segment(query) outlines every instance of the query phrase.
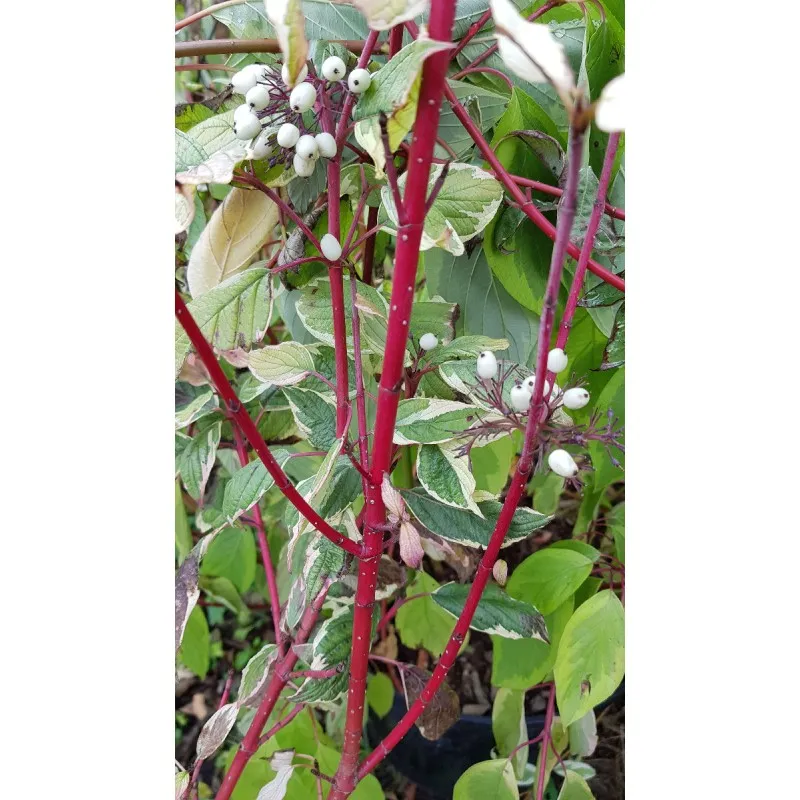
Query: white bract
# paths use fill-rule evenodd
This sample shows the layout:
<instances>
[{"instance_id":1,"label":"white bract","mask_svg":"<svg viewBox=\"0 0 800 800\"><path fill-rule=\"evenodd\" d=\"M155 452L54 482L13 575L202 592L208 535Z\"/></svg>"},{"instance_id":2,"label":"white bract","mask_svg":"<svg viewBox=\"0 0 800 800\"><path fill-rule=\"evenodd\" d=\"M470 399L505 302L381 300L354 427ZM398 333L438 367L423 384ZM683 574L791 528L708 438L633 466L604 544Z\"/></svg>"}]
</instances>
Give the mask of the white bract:
<instances>
[{"instance_id":1,"label":"white bract","mask_svg":"<svg viewBox=\"0 0 800 800\"><path fill-rule=\"evenodd\" d=\"M438 339L431 331L422 335L419 340L420 346L424 351L429 351L435 348L438 344Z\"/></svg>"},{"instance_id":2,"label":"white bract","mask_svg":"<svg viewBox=\"0 0 800 800\"><path fill-rule=\"evenodd\" d=\"M292 110L298 113L303 113L311 109L316 100L316 89L309 83L300 83L291 91L289 99L289 104Z\"/></svg>"},{"instance_id":3,"label":"white bract","mask_svg":"<svg viewBox=\"0 0 800 800\"><path fill-rule=\"evenodd\" d=\"M295 146L300 136L299 130L297 126L291 123L284 123L279 129L277 135L277 141L279 145L284 148L291 148Z\"/></svg>"},{"instance_id":4,"label":"white bract","mask_svg":"<svg viewBox=\"0 0 800 800\"><path fill-rule=\"evenodd\" d=\"M296 153L293 158L293 166L298 176L305 177L309 177L314 173L315 162L312 160L308 160L303 158Z\"/></svg>"},{"instance_id":5,"label":"white bract","mask_svg":"<svg viewBox=\"0 0 800 800\"><path fill-rule=\"evenodd\" d=\"M248 140L253 138L261 132L261 124L259 118L251 111L249 116L242 114L238 120L234 120L233 130L236 137L242 140Z\"/></svg>"},{"instance_id":6,"label":"white bract","mask_svg":"<svg viewBox=\"0 0 800 800\"><path fill-rule=\"evenodd\" d=\"M499 53L506 66L519 77L531 83L552 83L559 92L567 92L575 87L574 76L566 56L563 46L553 35L547 25L530 22L524 19L510 0L491 0L491 8L497 30L497 36Z\"/></svg>"},{"instance_id":7,"label":"white bract","mask_svg":"<svg viewBox=\"0 0 800 800\"><path fill-rule=\"evenodd\" d=\"M318 148L319 155L329 159L334 158L337 152L336 142L334 137L329 133L323 132L318 134L314 137Z\"/></svg>"},{"instance_id":8,"label":"white bract","mask_svg":"<svg viewBox=\"0 0 800 800\"><path fill-rule=\"evenodd\" d=\"M578 466L570 454L566 450L558 449L551 452L548 457L548 464L551 470L560 476L569 478L574 477L578 474Z\"/></svg>"},{"instance_id":9,"label":"white bract","mask_svg":"<svg viewBox=\"0 0 800 800\"><path fill-rule=\"evenodd\" d=\"M331 56L323 61L321 68L322 74L327 81L337 81L343 79L346 71L346 67L344 62L339 56Z\"/></svg>"},{"instance_id":10,"label":"white bract","mask_svg":"<svg viewBox=\"0 0 800 800\"><path fill-rule=\"evenodd\" d=\"M527 388L521 384L517 383L510 391L510 398L512 407L519 412L527 411L530 405L531 399L531 395Z\"/></svg>"},{"instance_id":11,"label":"white bract","mask_svg":"<svg viewBox=\"0 0 800 800\"><path fill-rule=\"evenodd\" d=\"M584 407L590 402L590 394L585 388L573 388L565 391L563 397L563 405L569 409L576 410Z\"/></svg>"},{"instance_id":12,"label":"white bract","mask_svg":"<svg viewBox=\"0 0 800 800\"><path fill-rule=\"evenodd\" d=\"M478 376L482 379L494 379L498 371L498 365L497 360L493 352L489 351L483 351L478 355L476 369Z\"/></svg>"},{"instance_id":13,"label":"white bract","mask_svg":"<svg viewBox=\"0 0 800 800\"><path fill-rule=\"evenodd\" d=\"M266 158L272 155L273 149L269 141L269 131L265 130L256 139L252 146L252 150L253 158L258 159Z\"/></svg>"},{"instance_id":14,"label":"white bract","mask_svg":"<svg viewBox=\"0 0 800 800\"><path fill-rule=\"evenodd\" d=\"M609 81L605 86L595 107L594 120L597 126L602 130L609 133L622 132L625 128L626 104L624 73Z\"/></svg>"},{"instance_id":15,"label":"white bract","mask_svg":"<svg viewBox=\"0 0 800 800\"><path fill-rule=\"evenodd\" d=\"M565 353L562 348L554 348L549 352L547 362L547 370L554 373L558 373L562 371L567 367L568 361L567 355Z\"/></svg>"},{"instance_id":16,"label":"white bract","mask_svg":"<svg viewBox=\"0 0 800 800\"><path fill-rule=\"evenodd\" d=\"M283 65L281 69L281 77L284 84L289 85L289 80L288 69L286 65ZM308 68L305 64L300 72L296 83L298 84L304 81L308 74Z\"/></svg>"},{"instance_id":17,"label":"white bract","mask_svg":"<svg viewBox=\"0 0 800 800\"><path fill-rule=\"evenodd\" d=\"M341 245L336 237L329 233L326 233L320 241L320 245L323 256L330 261L335 261L339 259L342 253L342 249Z\"/></svg>"},{"instance_id":18,"label":"white bract","mask_svg":"<svg viewBox=\"0 0 800 800\"><path fill-rule=\"evenodd\" d=\"M535 376L533 375L525 379L523 385L526 390L531 397L533 394L535 383ZM551 387L549 382L545 379L543 389L543 396L549 396Z\"/></svg>"},{"instance_id":19,"label":"white bract","mask_svg":"<svg viewBox=\"0 0 800 800\"><path fill-rule=\"evenodd\" d=\"M365 92L369 87L371 83L371 76L368 70L361 68L357 68L352 71L348 78L348 86L351 92L358 94Z\"/></svg>"},{"instance_id":20,"label":"white bract","mask_svg":"<svg viewBox=\"0 0 800 800\"><path fill-rule=\"evenodd\" d=\"M258 69L259 65L249 65L233 75L231 79L231 85L236 93L244 95L255 86L259 76Z\"/></svg>"},{"instance_id":21,"label":"white bract","mask_svg":"<svg viewBox=\"0 0 800 800\"><path fill-rule=\"evenodd\" d=\"M300 136L296 144L295 149L296 154L308 160L314 161L318 156L319 152L318 145L314 136L307 134Z\"/></svg>"},{"instance_id":22,"label":"white bract","mask_svg":"<svg viewBox=\"0 0 800 800\"><path fill-rule=\"evenodd\" d=\"M262 110L268 106L271 98L268 89L262 85L257 85L248 90L245 96L246 103L255 110Z\"/></svg>"}]
</instances>

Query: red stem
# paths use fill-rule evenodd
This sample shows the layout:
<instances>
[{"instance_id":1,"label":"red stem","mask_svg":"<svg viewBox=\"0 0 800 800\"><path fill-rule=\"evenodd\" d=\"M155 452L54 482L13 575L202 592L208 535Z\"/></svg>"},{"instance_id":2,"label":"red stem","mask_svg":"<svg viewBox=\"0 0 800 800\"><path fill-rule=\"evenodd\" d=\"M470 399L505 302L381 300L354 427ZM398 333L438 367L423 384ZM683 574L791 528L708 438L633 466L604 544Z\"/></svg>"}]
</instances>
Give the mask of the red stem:
<instances>
[{"instance_id":1,"label":"red stem","mask_svg":"<svg viewBox=\"0 0 800 800\"><path fill-rule=\"evenodd\" d=\"M343 105L336 134L337 153L341 152L348 129L350 115L355 101L356 96L352 92L348 92ZM365 41L363 49L357 63L358 68L365 68L375 47L380 32L371 30Z\"/></svg>"},{"instance_id":2,"label":"red stem","mask_svg":"<svg viewBox=\"0 0 800 800\"><path fill-rule=\"evenodd\" d=\"M351 309L356 389L357 425L358 431L359 459L362 475L369 472L368 438L363 368L361 353L360 326L360 319L357 304L357 287L355 270L351 268L350 279ZM363 489L366 496L368 481L365 477L363 481Z\"/></svg>"},{"instance_id":3,"label":"red stem","mask_svg":"<svg viewBox=\"0 0 800 800\"><path fill-rule=\"evenodd\" d=\"M424 64L403 206L405 221L398 229L387 335L379 391L371 461L372 486L368 487L364 533L364 558L360 561L355 601L346 723L342 756L329 800L344 800L354 789L361 737L377 572L382 546L381 526L385 523L385 510L380 491L383 476L389 469L397 410L402 386L402 377L427 195L427 187L438 126L441 101L450 54L442 51L429 57ZM455 0L432 0L429 21L429 33L432 40L450 41L455 11Z\"/></svg>"},{"instance_id":4,"label":"red stem","mask_svg":"<svg viewBox=\"0 0 800 800\"><path fill-rule=\"evenodd\" d=\"M269 472L281 492L310 523L318 531L352 555L360 557L362 547L337 531L318 514L298 492L275 459L253 421L228 380L216 359L211 348L177 290L175 294L176 316L186 332L191 342L209 373L220 397L224 400L229 412L238 424L242 432Z\"/></svg>"},{"instance_id":5,"label":"red stem","mask_svg":"<svg viewBox=\"0 0 800 800\"><path fill-rule=\"evenodd\" d=\"M539 747L540 758L540 769L537 771L536 800L543 800L545 784L546 763L547 759L549 744L551 740L551 731L555 707L555 687L551 688L546 711L544 727L542 734L542 741Z\"/></svg>"},{"instance_id":6,"label":"red stem","mask_svg":"<svg viewBox=\"0 0 800 800\"><path fill-rule=\"evenodd\" d=\"M554 186L513 174L509 175L513 181L519 185L532 188L540 192L556 197L562 197L563 190ZM624 221L625 219L625 211L606 202L604 205L604 211L609 216Z\"/></svg>"},{"instance_id":7,"label":"red stem","mask_svg":"<svg viewBox=\"0 0 800 800\"><path fill-rule=\"evenodd\" d=\"M451 54L451 60L455 59L457 56L464 48L477 34L492 17L492 13L491 9L488 9L476 22L472 24L454 50Z\"/></svg>"},{"instance_id":8,"label":"red stem","mask_svg":"<svg viewBox=\"0 0 800 800\"><path fill-rule=\"evenodd\" d=\"M379 622L377 628L376 633L380 634L388 625L403 605L415 599L430 596L431 592L424 592L411 595L396 601L392 606L384 615Z\"/></svg>"},{"instance_id":9,"label":"red stem","mask_svg":"<svg viewBox=\"0 0 800 800\"><path fill-rule=\"evenodd\" d=\"M510 92L513 92L514 87L509 77L497 69L489 67L476 66L474 67L469 67L462 70L457 74L459 78L463 77L469 74L481 73L494 75L505 82L508 87Z\"/></svg>"},{"instance_id":10,"label":"red stem","mask_svg":"<svg viewBox=\"0 0 800 800\"><path fill-rule=\"evenodd\" d=\"M288 715L279 721L263 735L258 739L258 747L260 747L287 725L300 713L307 707L302 703L296 705Z\"/></svg>"}]
</instances>

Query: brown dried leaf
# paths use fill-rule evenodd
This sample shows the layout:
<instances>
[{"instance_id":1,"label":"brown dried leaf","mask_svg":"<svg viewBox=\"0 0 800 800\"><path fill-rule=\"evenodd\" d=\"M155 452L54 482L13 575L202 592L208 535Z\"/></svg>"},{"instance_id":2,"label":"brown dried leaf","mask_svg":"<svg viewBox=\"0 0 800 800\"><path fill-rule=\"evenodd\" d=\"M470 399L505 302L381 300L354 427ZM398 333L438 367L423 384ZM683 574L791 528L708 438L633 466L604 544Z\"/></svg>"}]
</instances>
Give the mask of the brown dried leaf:
<instances>
[{"instance_id":1,"label":"brown dried leaf","mask_svg":"<svg viewBox=\"0 0 800 800\"><path fill-rule=\"evenodd\" d=\"M198 738L196 749L198 758L205 759L212 755L222 744L235 724L238 712L238 704L230 703L219 708L205 724Z\"/></svg>"},{"instance_id":2,"label":"brown dried leaf","mask_svg":"<svg viewBox=\"0 0 800 800\"><path fill-rule=\"evenodd\" d=\"M376 587L376 599L386 599L407 583L407 570L388 556L384 555L379 562L378 569Z\"/></svg>"},{"instance_id":3,"label":"brown dried leaf","mask_svg":"<svg viewBox=\"0 0 800 800\"><path fill-rule=\"evenodd\" d=\"M415 723L421 734L428 740L438 740L459 719L461 712L458 694L444 681L436 692L427 706ZM409 707L420 695L431 676L429 672L414 666L405 668L402 672L407 696L407 703Z\"/></svg>"},{"instance_id":4,"label":"brown dried leaf","mask_svg":"<svg viewBox=\"0 0 800 800\"><path fill-rule=\"evenodd\" d=\"M382 657L397 661L398 653L398 640L393 626L390 627L386 638L378 642L372 649L373 654Z\"/></svg>"},{"instance_id":5,"label":"brown dried leaf","mask_svg":"<svg viewBox=\"0 0 800 800\"><path fill-rule=\"evenodd\" d=\"M198 561L194 555L189 554L181 564L176 574L175 585L175 651L179 648L184 632L186 624L199 596L198 579Z\"/></svg>"}]
</instances>

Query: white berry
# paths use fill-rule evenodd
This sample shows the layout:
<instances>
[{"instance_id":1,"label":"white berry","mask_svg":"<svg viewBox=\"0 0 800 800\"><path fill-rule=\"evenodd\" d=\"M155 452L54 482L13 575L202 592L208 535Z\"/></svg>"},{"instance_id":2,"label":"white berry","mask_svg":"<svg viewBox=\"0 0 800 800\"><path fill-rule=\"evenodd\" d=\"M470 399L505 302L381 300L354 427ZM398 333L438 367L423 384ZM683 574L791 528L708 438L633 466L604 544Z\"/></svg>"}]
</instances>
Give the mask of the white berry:
<instances>
[{"instance_id":1,"label":"white berry","mask_svg":"<svg viewBox=\"0 0 800 800\"><path fill-rule=\"evenodd\" d=\"M578 466L570 454L566 451L562 449L558 449L551 452L548 457L548 464L551 470L560 476L568 478L575 477L578 473Z\"/></svg>"},{"instance_id":2,"label":"white berry","mask_svg":"<svg viewBox=\"0 0 800 800\"><path fill-rule=\"evenodd\" d=\"M293 160L293 166L298 176L305 177L309 177L313 174L315 166L315 161L305 159L295 153Z\"/></svg>"},{"instance_id":3,"label":"white berry","mask_svg":"<svg viewBox=\"0 0 800 800\"><path fill-rule=\"evenodd\" d=\"M527 392L532 396L533 394L535 383L535 374L525 379L523 385ZM550 392L550 383L545 379L543 390L543 396L547 396Z\"/></svg>"},{"instance_id":4,"label":"white berry","mask_svg":"<svg viewBox=\"0 0 800 800\"><path fill-rule=\"evenodd\" d=\"M320 242L321 250L324 257L330 261L335 261L339 259L342 253L342 249L341 245L336 237L329 233L326 233L322 238Z\"/></svg>"},{"instance_id":5,"label":"white berry","mask_svg":"<svg viewBox=\"0 0 800 800\"><path fill-rule=\"evenodd\" d=\"M577 387L579 388L572 388L565 391L563 397L563 404L566 408L574 410L580 409L586 406L590 400L590 394L586 389Z\"/></svg>"},{"instance_id":6,"label":"white berry","mask_svg":"<svg viewBox=\"0 0 800 800\"><path fill-rule=\"evenodd\" d=\"M270 131L264 130L256 139L252 146L253 158L258 159L268 158L273 152L273 148L269 142L269 137Z\"/></svg>"},{"instance_id":7,"label":"white berry","mask_svg":"<svg viewBox=\"0 0 800 800\"><path fill-rule=\"evenodd\" d=\"M324 132L318 134L314 137L317 144L319 155L329 159L336 157L337 150L335 138L329 133Z\"/></svg>"},{"instance_id":8,"label":"white berry","mask_svg":"<svg viewBox=\"0 0 800 800\"><path fill-rule=\"evenodd\" d=\"M238 94L244 95L257 84L258 72L254 68L261 65L250 65L232 76L231 81L234 91Z\"/></svg>"},{"instance_id":9,"label":"white berry","mask_svg":"<svg viewBox=\"0 0 800 800\"><path fill-rule=\"evenodd\" d=\"M269 105L270 99L270 94L267 87L259 84L248 90L245 96L246 103L255 110L262 110Z\"/></svg>"},{"instance_id":10,"label":"white berry","mask_svg":"<svg viewBox=\"0 0 800 800\"><path fill-rule=\"evenodd\" d=\"M556 374L562 371L567 367L568 359L566 353L560 348L556 348L549 351L547 362L547 370Z\"/></svg>"},{"instance_id":11,"label":"white berry","mask_svg":"<svg viewBox=\"0 0 800 800\"><path fill-rule=\"evenodd\" d=\"M314 136L307 134L300 136L296 144L295 149L296 154L308 160L315 160L319 154L318 146Z\"/></svg>"},{"instance_id":12,"label":"white berry","mask_svg":"<svg viewBox=\"0 0 800 800\"><path fill-rule=\"evenodd\" d=\"M297 113L303 113L311 109L315 102L317 97L315 88L309 83L300 83L291 91L289 99L289 104L292 110Z\"/></svg>"},{"instance_id":13,"label":"white berry","mask_svg":"<svg viewBox=\"0 0 800 800\"><path fill-rule=\"evenodd\" d=\"M498 365L497 360L493 352L489 351L484 351L478 355L476 369L478 376L482 379L494 379L498 371Z\"/></svg>"},{"instance_id":14,"label":"white berry","mask_svg":"<svg viewBox=\"0 0 800 800\"><path fill-rule=\"evenodd\" d=\"M300 134L298 127L291 123L284 123L279 129L277 135L277 141L279 145L284 148L291 148L295 146L298 141Z\"/></svg>"},{"instance_id":15,"label":"white berry","mask_svg":"<svg viewBox=\"0 0 800 800\"><path fill-rule=\"evenodd\" d=\"M531 395L525 387L518 383L510 390L510 398L512 407L518 412L527 411L530 405L531 399Z\"/></svg>"},{"instance_id":16,"label":"white berry","mask_svg":"<svg viewBox=\"0 0 800 800\"><path fill-rule=\"evenodd\" d=\"M348 84L350 91L356 94L360 94L366 91L369 87L371 83L371 75L366 69L358 68L352 71L348 78Z\"/></svg>"},{"instance_id":17,"label":"white berry","mask_svg":"<svg viewBox=\"0 0 800 800\"><path fill-rule=\"evenodd\" d=\"M321 68L322 74L327 81L336 81L340 80L344 77L346 69L344 61L339 56L331 56L323 61Z\"/></svg>"},{"instance_id":18,"label":"white berry","mask_svg":"<svg viewBox=\"0 0 800 800\"><path fill-rule=\"evenodd\" d=\"M429 351L435 348L438 344L438 339L431 331L422 335L419 340L420 346L424 351Z\"/></svg>"},{"instance_id":19,"label":"white berry","mask_svg":"<svg viewBox=\"0 0 800 800\"><path fill-rule=\"evenodd\" d=\"M308 74L308 68L305 64L301 70L296 80L295 85L296 85L304 81ZM283 83L289 86L289 78L288 67L284 64L281 69L281 76Z\"/></svg>"},{"instance_id":20,"label":"white berry","mask_svg":"<svg viewBox=\"0 0 800 800\"><path fill-rule=\"evenodd\" d=\"M250 104L245 103L237 107L234 112L234 123L235 123L241 120L249 118L253 113L253 111L249 105Z\"/></svg>"},{"instance_id":21,"label":"white berry","mask_svg":"<svg viewBox=\"0 0 800 800\"><path fill-rule=\"evenodd\" d=\"M253 138L259 134L262 130L260 121L254 113L250 112L249 116L242 114L240 118L234 121L233 130L236 137L241 140L248 140Z\"/></svg>"}]
</instances>

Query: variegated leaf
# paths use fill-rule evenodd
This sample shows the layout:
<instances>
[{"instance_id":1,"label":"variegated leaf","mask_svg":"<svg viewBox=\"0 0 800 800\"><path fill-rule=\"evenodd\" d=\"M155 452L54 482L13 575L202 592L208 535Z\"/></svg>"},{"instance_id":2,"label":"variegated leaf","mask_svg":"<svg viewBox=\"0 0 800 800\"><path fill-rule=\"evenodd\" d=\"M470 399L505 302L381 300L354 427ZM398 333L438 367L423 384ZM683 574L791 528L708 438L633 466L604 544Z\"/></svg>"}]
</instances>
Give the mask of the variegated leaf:
<instances>
[{"instance_id":1,"label":"variegated leaf","mask_svg":"<svg viewBox=\"0 0 800 800\"><path fill-rule=\"evenodd\" d=\"M197 186L203 184L228 184L232 181L234 168L247 157L246 148L240 144L236 143L215 153L201 163L183 172L176 174L175 180L183 185Z\"/></svg>"},{"instance_id":2,"label":"variegated leaf","mask_svg":"<svg viewBox=\"0 0 800 800\"><path fill-rule=\"evenodd\" d=\"M233 521L255 505L260 499L274 484L274 480L261 460L259 459L249 463L235 472L225 487L222 508L223 515L229 521ZM277 449L271 453L282 468L292 454L286 449Z\"/></svg>"},{"instance_id":3,"label":"variegated leaf","mask_svg":"<svg viewBox=\"0 0 800 800\"><path fill-rule=\"evenodd\" d=\"M395 444L436 444L452 440L470 428L483 422L501 419L499 415L484 411L476 406L437 398L413 398L400 401L397 416L395 433L393 440Z\"/></svg>"},{"instance_id":4,"label":"variegated leaf","mask_svg":"<svg viewBox=\"0 0 800 800\"><path fill-rule=\"evenodd\" d=\"M188 619L199 597L198 581L199 577L199 559L192 551L181 564L176 574L175 583L175 647L176 653L182 640Z\"/></svg>"},{"instance_id":5,"label":"variegated leaf","mask_svg":"<svg viewBox=\"0 0 800 800\"><path fill-rule=\"evenodd\" d=\"M352 5L356 6L364 15L370 28L379 31L387 30L398 24L412 19L422 14L429 7L429 0L352 0ZM338 3L343 0L332 0Z\"/></svg>"},{"instance_id":6,"label":"variegated leaf","mask_svg":"<svg viewBox=\"0 0 800 800\"><path fill-rule=\"evenodd\" d=\"M286 794L289 780L293 773L294 768L292 764L295 751L292 749L274 752L270 760L270 767L276 774L274 778L259 791L256 800L283 800Z\"/></svg>"},{"instance_id":7,"label":"variegated leaf","mask_svg":"<svg viewBox=\"0 0 800 800\"><path fill-rule=\"evenodd\" d=\"M279 654L277 647L273 644L266 644L249 660L243 671L236 704L240 706L256 706L261 691L266 684L270 667Z\"/></svg>"},{"instance_id":8,"label":"variegated leaf","mask_svg":"<svg viewBox=\"0 0 800 800\"><path fill-rule=\"evenodd\" d=\"M239 707L236 703L229 703L219 708L205 724L197 740L196 750L198 759L205 759L213 755L222 744L232 729L236 721Z\"/></svg>"},{"instance_id":9,"label":"variegated leaf","mask_svg":"<svg viewBox=\"0 0 800 800\"><path fill-rule=\"evenodd\" d=\"M291 340L257 349L249 353L248 366L252 374L261 381L274 385L286 386L299 382L315 369L313 357L305 346L297 342Z\"/></svg>"},{"instance_id":10,"label":"variegated leaf","mask_svg":"<svg viewBox=\"0 0 800 800\"><path fill-rule=\"evenodd\" d=\"M467 359L476 359L479 354L484 351L498 351L507 349L510 343L505 339L497 339L481 335L470 335L458 337L445 346L436 348L427 355L427 364L442 364L450 360Z\"/></svg>"},{"instance_id":11,"label":"variegated leaf","mask_svg":"<svg viewBox=\"0 0 800 800\"><path fill-rule=\"evenodd\" d=\"M445 504L470 510L479 516L483 516L472 496L476 486L475 479L472 473L468 455L459 453L461 446L457 441L442 444L421 446L418 451L417 462L417 475L421 484L431 496Z\"/></svg>"},{"instance_id":12,"label":"variegated leaf","mask_svg":"<svg viewBox=\"0 0 800 800\"><path fill-rule=\"evenodd\" d=\"M301 434L305 437L316 447L322 450L329 450L336 440L335 434L336 404L332 395L328 393L324 394L310 389L294 388L286 388L282 390L289 403L293 415Z\"/></svg>"},{"instance_id":13,"label":"variegated leaf","mask_svg":"<svg viewBox=\"0 0 800 800\"><path fill-rule=\"evenodd\" d=\"M177 457L176 468L187 491L193 499L198 500L202 497L207 482L214 464L221 434L221 422L216 422L206 429L198 432L191 438Z\"/></svg>"}]
</instances>

